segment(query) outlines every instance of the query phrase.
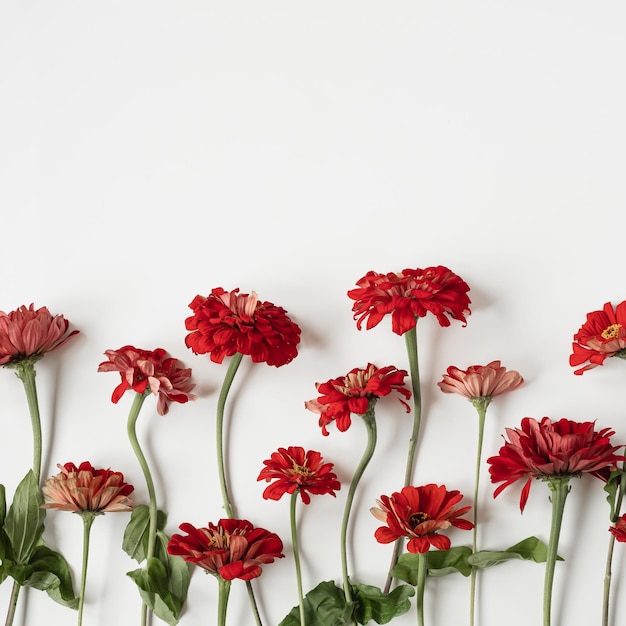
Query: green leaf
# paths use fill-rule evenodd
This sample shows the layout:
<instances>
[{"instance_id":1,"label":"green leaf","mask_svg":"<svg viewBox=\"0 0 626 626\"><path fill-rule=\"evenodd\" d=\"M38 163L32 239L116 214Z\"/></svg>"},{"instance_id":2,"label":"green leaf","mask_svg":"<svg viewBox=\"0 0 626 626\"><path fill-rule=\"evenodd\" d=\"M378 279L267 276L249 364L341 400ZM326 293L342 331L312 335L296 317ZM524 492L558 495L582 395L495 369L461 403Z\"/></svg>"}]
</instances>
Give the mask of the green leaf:
<instances>
[{"instance_id":1,"label":"green leaf","mask_svg":"<svg viewBox=\"0 0 626 626\"><path fill-rule=\"evenodd\" d=\"M146 505L140 505L134 508L129 522L125 530L122 545L123 550L132 558L141 564L146 558L148 547L149 521L149 507ZM163 530L167 520L166 514L159 510L157 513L157 530Z\"/></svg>"},{"instance_id":2,"label":"green leaf","mask_svg":"<svg viewBox=\"0 0 626 626\"><path fill-rule=\"evenodd\" d=\"M6 515L6 490L4 485L0 484L0 526L3 526L5 521Z\"/></svg>"},{"instance_id":3,"label":"green leaf","mask_svg":"<svg viewBox=\"0 0 626 626\"><path fill-rule=\"evenodd\" d=\"M459 546L444 550L432 550L426 553L427 575L434 576L441 576L457 572L461 573L464 576L469 576L472 568L468 563L468 558L472 553L471 548L464 546ZM392 569L392 575L396 578L404 581L413 586L417 586L418 563L419 555L410 553L404 553L399 556L396 566Z\"/></svg>"},{"instance_id":4,"label":"green leaf","mask_svg":"<svg viewBox=\"0 0 626 626\"><path fill-rule=\"evenodd\" d=\"M44 529L45 509L42 509L43 499L33 472L31 469L17 487L13 500L5 519L4 530L11 547L12 559L18 564L27 564L33 551L41 538Z\"/></svg>"},{"instance_id":5,"label":"green leaf","mask_svg":"<svg viewBox=\"0 0 626 626\"><path fill-rule=\"evenodd\" d=\"M538 539L537 537L531 536L503 551L480 551L470 556L468 559L469 564L475 568L479 569L489 567L511 559L516 559L531 560L538 563L545 563L547 556L547 545ZM561 557L557 556L557 560L563 560Z\"/></svg>"},{"instance_id":6,"label":"green leaf","mask_svg":"<svg viewBox=\"0 0 626 626\"><path fill-rule=\"evenodd\" d=\"M402 585L395 588L388 594L383 593L379 588L367 585L357 584L351 586L356 605L354 615L359 624L366 624L373 620L378 624L386 624L394 618L408 612L411 606L409 598L415 594L415 590L407 585Z\"/></svg>"},{"instance_id":7,"label":"green leaf","mask_svg":"<svg viewBox=\"0 0 626 626\"><path fill-rule=\"evenodd\" d=\"M617 493L624 471L620 469L616 469L610 473L609 477L603 488L607 495L606 499L610 507L610 519L613 521L617 519L619 513L616 509L616 501Z\"/></svg>"},{"instance_id":8,"label":"green leaf","mask_svg":"<svg viewBox=\"0 0 626 626\"><path fill-rule=\"evenodd\" d=\"M346 602L344 591L332 581L323 581L305 595L303 602L306 626L350 626L353 622L352 616L355 605ZM301 626L299 606L295 606L290 612L280 623L279 626Z\"/></svg>"},{"instance_id":9,"label":"green leaf","mask_svg":"<svg viewBox=\"0 0 626 626\"><path fill-rule=\"evenodd\" d=\"M46 591L51 598L60 604L73 608L78 608L78 599L74 593L71 573L69 565L63 556L44 545L40 545L35 548L28 564L32 572L23 585Z\"/></svg>"}]
</instances>

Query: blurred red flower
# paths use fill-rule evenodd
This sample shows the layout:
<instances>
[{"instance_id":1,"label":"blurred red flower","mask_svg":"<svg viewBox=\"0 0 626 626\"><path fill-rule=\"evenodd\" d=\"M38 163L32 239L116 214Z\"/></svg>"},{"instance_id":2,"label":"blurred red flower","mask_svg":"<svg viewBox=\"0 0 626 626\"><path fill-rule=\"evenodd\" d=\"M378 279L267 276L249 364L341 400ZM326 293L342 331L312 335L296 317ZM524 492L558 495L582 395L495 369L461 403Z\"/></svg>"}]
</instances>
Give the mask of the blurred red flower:
<instances>
[{"instance_id":1,"label":"blurred red flower","mask_svg":"<svg viewBox=\"0 0 626 626\"><path fill-rule=\"evenodd\" d=\"M458 490L449 491L443 486L428 484L420 487L407 486L389 496L384 495L377 501L379 508L374 507L370 510L376 518L386 524L375 531L375 537L379 543L390 543L401 537L408 538L407 550L412 553L426 553L432 546L441 550L450 549L450 538L438 532L452 526L464 530L471 530L475 525L471 522L460 517L472 507L455 507L464 497Z\"/></svg>"},{"instance_id":2,"label":"blurred red flower","mask_svg":"<svg viewBox=\"0 0 626 626\"><path fill-rule=\"evenodd\" d=\"M466 315L470 314L468 293L469 285L445 266L435 266L422 269L405 269L401 272L383 274L371 271L357 281L357 288L348 291L348 297L354 300L353 311L359 330L365 320L367 330L377 325L385 315L392 314L392 331L400 336L415 327L417 318L425 316L429 313L435 315L440 325L445 327L450 325L449 317L466 323Z\"/></svg>"},{"instance_id":3,"label":"blurred red flower","mask_svg":"<svg viewBox=\"0 0 626 626\"><path fill-rule=\"evenodd\" d=\"M109 469L96 469L88 462L83 462L77 467L70 462L63 465L56 465L61 471L58 475L48 478L42 487L42 493L46 502L42 507L46 508L81 513L85 512L94 513L122 512L132 510L133 504L130 495L134 490L133 486L125 482L123 474Z\"/></svg>"},{"instance_id":4,"label":"blurred red flower","mask_svg":"<svg viewBox=\"0 0 626 626\"><path fill-rule=\"evenodd\" d=\"M328 435L327 425L335 421L339 431L344 432L351 426L351 413L363 415L367 412L371 402L395 392L408 400L411 396L411 392L402 385L407 374L406 370L399 370L394 366L379 368L370 363L365 369L353 368L346 376L329 380L324 383L316 383L316 388L321 395L316 399L305 402L305 407L315 413L320 414L319 422L323 435ZM408 413L410 408L402 398L398 398Z\"/></svg>"},{"instance_id":5,"label":"blurred red flower","mask_svg":"<svg viewBox=\"0 0 626 626\"><path fill-rule=\"evenodd\" d=\"M508 371L502 366L500 360L490 362L485 366L475 365L468 367L465 371L453 366L448 367L447 374L443 375L443 380L437 384L444 393L457 393L470 400L481 398L490 398L515 389L523 383L523 379L517 371Z\"/></svg>"},{"instance_id":6,"label":"blurred red flower","mask_svg":"<svg viewBox=\"0 0 626 626\"><path fill-rule=\"evenodd\" d=\"M62 315L52 316L47 307L42 307L35 310L33 303L28 307L20 306L17 310L7 313L0 311L0 365L11 365L27 359L34 361L38 360L47 352L55 350L80 331L74 330L66 335L69 323Z\"/></svg>"},{"instance_id":7,"label":"blurred red flower","mask_svg":"<svg viewBox=\"0 0 626 626\"><path fill-rule=\"evenodd\" d=\"M543 479L560 476L578 476L584 473L589 473L606 481L606 468L615 469L617 461L625 460L623 456L614 454L620 447L611 445L610 437L616 433L608 428L595 432L593 422L576 422L563 418L553 423L547 416L539 422L535 418L524 417L521 423L521 428L506 428L508 439L500 449L498 455L487 459L492 483L504 482L494 491L494 498L504 489L523 477L527 479L521 493L519 510L524 511L533 477Z\"/></svg>"},{"instance_id":8,"label":"blurred red flower","mask_svg":"<svg viewBox=\"0 0 626 626\"><path fill-rule=\"evenodd\" d=\"M626 542L626 514L625 514L618 518L614 526L609 527L609 532L613 535L618 542Z\"/></svg>"},{"instance_id":9,"label":"blurred red flower","mask_svg":"<svg viewBox=\"0 0 626 626\"><path fill-rule=\"evenodd\" d=\"M273 481L263 492L264 499L278 500L286 493L292 494L298 491L304 504L310 504L310 494L316 495L328 494L335 496L335 491L340 489L340 484L335 473L331 471L333 467L333 463L324 463L320 453L312 450L306 451L300 446L290 446L286 448L280 448L272 454L270 459L263 461L265 466L261 471L257 480Z\"/></svg>"},{"instance_id":10,"label":"blurred red flower","mask_svg":"<svg viewBox=\"0 0 626 626\"><path fill-rule=\"evenodd\" d=\"M570 365L574 367L589 362L585 366L573 372L577 375L581 375L586 371L603 364L606 357L617 356L621 358L626 358L626 301L623 301L614 309L610 302L605 303L603 310L588 313L586 321L574 336L573 351L569 358Z\"/></svg>"},{"instance_id":11,"label":"blurred red flower","mask_svg":"<svg viewBox=\"0 0 626 626\"><path fill-rule=\"evenodd\" d=\"M282 558L283 543L277 535L261 528L254 528L248 520L220 519L217 525L209 523L208 528L197 528L188 523L181 524L179 528L188 535L173 534L168 543L167 548L168 554L181 556L185 561L192 563L225 580L241 579L250 580L261 575L262 571L261 565L273 562L275 558Z\"/></svg>"},{"instance_id":12,"label":"blurred red flower","mask_svg":"<svg viewBox=\"0 0 626 626\"><path fill-rule=\"evenodd\" d=\"M98 372L105 372L116 371L120 373L122 381L115 389L111 398L113 403L117 403L126 391L130 389L140 394L150 392L158 397L157 408L159 415L168 414L170 402L186 403L190 400L195 400L196 396L190 392L195 386L191 381L191 369L182 367L178 360L169 356L165 350L161 348L150 351L139 349L132 346L125 346L117 350L106 350L104 354L110 359L101 363L98 368Z\"/></svg>"},{"instance_id":13,"label":"blurred red flower","mask_svg":"<svg viewBox=\"0 0 626 626\"><path fill-rule=\"evenodd\" d=\"M222 363L225 357L238 353L250 356L253 362L262 362L278 367L291 362L297 355L297 346L300 340L300 328L287 315L285 310L269 302L260 302L256 293L240 294L238 288L228 292L221 288L215 288L208 297L196 296L189 306L195 312L185 320L186 329L192 331L185 339L186 345L196 354L208 354L213 362Z\"/></svg>"}]
</instances>

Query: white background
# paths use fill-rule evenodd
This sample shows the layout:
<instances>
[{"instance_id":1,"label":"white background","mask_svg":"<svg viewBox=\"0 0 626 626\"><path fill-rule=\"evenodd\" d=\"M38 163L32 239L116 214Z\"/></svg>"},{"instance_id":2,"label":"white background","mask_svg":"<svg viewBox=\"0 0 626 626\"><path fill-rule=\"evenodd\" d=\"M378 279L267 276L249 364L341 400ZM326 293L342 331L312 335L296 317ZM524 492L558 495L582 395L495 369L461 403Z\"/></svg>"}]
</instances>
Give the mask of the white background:
<instances>
[{"instance_id":1,"label":"white background","mask_svg":"<svg viewBox=\"0 0 626 626\"><path fill-rule=\"evenodd\" d=\"M522 416L592 420L616 430L615 442L626 442L626 365L617 360L577 378L568 363L572 337L591 310L626 299L624 229L626 5L619 1L257 2L11 2L0 3L0 185L1 221L0 309L7 311L32 302L64 315L81 334L39 363L37 378L44 430L44 477L56 473L56 463L86 461L123 472L136 487L136 502L147 502L143 478L125 434L131 393L114 406L109 399L119 377L95 372L105 350L131 344L147 349L163 347L193 369L199 399L159 417L152 398L144 404L138 431L156 478L159 506L169 512L168 533L185 521L201 526L222 516L214 446L215 406L226 365L218 366L186 349L184 323L192 297L218 286L250 292L285 308L303 330L298 359L281 369L243 362L229 399L228 464L238 513L284 538L286 558L269 565L255 586L265 625L276 626L297 601L289 538L288 501L266 502L256 478L264 460L279 446L298 445L322 451L345 485L336 498L320 497L299 510L305 590L331 578L340 583L339 526L348 483L366 442L362 423L324 438L303 401L315 397L315 384L369 362L407 368L404 339L392 334L388 318L373 330L357 332L346 293L368 269L382 272L446 264L471 286L472 313L467 324L441 329L432 317L421 321L418 328L425 410L415 484L435 482L472 496L477 418L474 408L459 396L443 395L436 385L448 365L466 366L496 359L525 376L525 386L493 402L486 417L485 458L498 452L505 426L518 426ZM598 480L575 480L566 506L555 585L553 626L599 624L609 511ZM353 581L383 586L391 551L372 538L378 522L368 513L376 498L401 488L411 419L396 402L378 404L379 443L356 500L351 524L350 568ZM120 549L126 513L99 517L93 528L84 625L139 624L140 597L125 572L137 566ZM540 625L544 566L518 561L487 570L479 576L479 625ZM495 499L484 464L479 546L499 550L533 534L547 541L550 515L547 486L536 482L522 516L517 485ZM0 478L10 495L31 464L30 424L22 385L8 369L0 376ZM469 579L451 576L427 581L426 622L432 626L468 623ZM47 516L46 541L66 554L78 581L82 526L78 517L54 511ZM75 615L37 591L22 595L15 626L74 624ZM181 625L215 624L217 584L196 570ZM626 620L624 547L615 545L613 624ZM244 584L234 583L228 624L252 624ZM0 586L0 614L8 603L10 581ZM470 544L470 532L453 531L453 544ZM415 624L415 607L393 624Z\"/></svg>"}]
</instances>

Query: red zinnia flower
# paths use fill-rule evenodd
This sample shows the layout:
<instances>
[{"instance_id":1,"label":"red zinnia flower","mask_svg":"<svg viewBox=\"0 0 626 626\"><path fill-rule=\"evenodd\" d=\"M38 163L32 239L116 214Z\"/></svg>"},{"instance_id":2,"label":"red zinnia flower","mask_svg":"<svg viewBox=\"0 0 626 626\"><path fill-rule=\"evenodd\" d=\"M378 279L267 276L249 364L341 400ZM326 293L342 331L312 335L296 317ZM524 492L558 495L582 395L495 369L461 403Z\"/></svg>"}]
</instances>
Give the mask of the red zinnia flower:
<instances>
[{"instance_id":1,"label":"red zinnia flower","mask_svg":"<svg viewBox=\"0 0 626 626\"><path fill-rule=\"evenodd\" d=\"M273 452L270 459L263 461L265 466L261 471L257 480L274 481L264 490L263 495L264 499L278 500L286 493L292 494L298 491L304 504L310 504L310 494L317 495L328 494L335 496L335 491L340 489L340 484L335 473L331 471L333 467L333 463L323 463L323 459L320 453L312 450L306 451L300 446L291 446L287 448L279 448L277 452Z\"/></svg>"},{"instance_id":2,"label":"red zinnia flower","mask_svg":"<svg viewBox=\"0 0 626 626\"><path fill-rule=\"evenodd\" d=\"M189 306L195 314L185 320L186 329L192 331L185 339L186 345L197 354L209 354L212 362L221 363L225 357L238 353L251 356L252 362L263 362L278 367L291 362L297 355L297 346L300 340L300 328L287 315L285 310L269 302L260 302L256 293L240 294L238 288L228 292L221 288L215 288L208 297L196 296Z\"/></svg>"},{"instance_id":3,"label":"red zinnia flower","mask_svg":"<svg viewBox=\"0 0 626 626\"><path fill-rule=\"evenodd\" d=\"M357 282L357 288L348 291L348 297L354 300L353 311L359 330L366 319L366 329L370 329L378 324L386 314L392 314L392 332L401 335L415 327L417 318L426 316L429 312L435 315L440 325L445 327L450 325L449 317L466 323L465 315L470 314L468 293L470 287L460 277L444 266L436 266L423 269L405 269L401 272L383 274L371 271Z\"/></svg>"},{"instance_id":4,"label":"red zinnia flower","mask_svg":"<svg viewBox=\"0 0 626 626\"><path fill-rule=\"evenodd\" d=\"M521 428L506 428L509 440L499 449L499 455L487 459L492 483L504 482L494 491L494 498L505 488L522 478L527 478L520 497L520 510L524 511L533 478L547 479L560 476L578 476L586 472L603 479L606 468L615 469L616 463L625 458L614 453L622 446L613 446L609 439L615 432L608 428L603 429L598 432L594 431L594 422L575 422L564 418L554 423L546 416L539 423L535 418L524 417L521 423Z\"/></svg>"},{"instance_id":5,"label":"red zinnia flower","mask_svg":"<svg viewBox=\"0 0 626 626\"><path fill-rule=\"evenodd\" d=\"M619 542L626 542L626 514L618 518L614 526L609 527L609 532L614 535L615 539Z\"/></svg>"},{"instance_id":6,"label":"red zinnia flower","mask_svg":"<svg viewBox=\"0 0 626 626\"><path fill-rule=\"evenodd\" d=\"M606 357L615 356L626 359L626 301L623 301L614 309L610 302L605 303L602 311L595 311L588 314L586 321L574 336L573 351L569 358L570 365L574 367L587 362L589 363L573 373L580 376L586 371L603 364Z\"/></svg>"},{"instance_id":7,"label":"red zinnia flower","mask_svg":"<svg viewBox=\"0 0 626 626\"><path fill-rule=\"evenodd\" d=\"M56 465L62 471L57 475L46 480L42 488L42 493L46 501L43 507L47 508L80 513L86 512L100 514L111 512L122 512L132 510L133 504L130 495L134 490L133 486L125 482L123 474L106 469L96 469L88 462L83 462L77 467L70 462L63 465Z\"/></svg>"},{"instance_id":8,"label":"red zinnia flower","mask_svg":"<svg viewBox=\"0 0 626 626\"><path fill-rule=\"evenodd\" d=\"M191 369L181 367L178 360L169 356L164 349L158 348L153 351L142 350L131 346L125 346L117 350L106 350L104 354L110 359L101 363L98 368L98 372L116 371L120 373L122 381L115 389L111 398L113 403L117 403L124 393L130 389L140 394L147 393L149 388L150 392L158 396L157 411L160 415L165 415L169 410L170 401L185 403L190 400L195 400L196 396L190 392L195 386L191 381Z\"/></svg>"},{"instance_id":9,"label":"red zinnia flower","mask_svg":"<svg viewBox=\"0 0 626 626\"><path fill-rule=\"evenodd\" d=\"M448 550L451 544L447 536L438 534L438 531L447 529L451 526L468 531L474 527L473 523L460 517L472 507L468 506L459 508L454 506L464 497L458 490L448 491L445 486L429 484L422 487L406 486L399 492L394 492L391 497L383 495L377 502L380 508L372 508L371 512L379 520L387 524L375 530L375 537L379 543L390 543L401 537L408 538L407 550L412 553L426 553L431 545L440 550Z\"/></svg>"},{"instance_id":10,"label":"red zinnia flower","mask_svg":"<svg viewBox=\"0 0 626 626\"><path fill-rule=\"evenodd\" d=\"M472 401L496 396L515 389L523 383L523 379L517 371L507 371L505 367L502 367L499 360L490 362L487 366L472 365L466 371L450 365L447 370L447 374L443 375L443 380L437 384L444 393L457 393Z\"/></svg>"},{"instance_id":11,"label":"red zinnia flower","mask_svg":"<svg viewBox=\"0 0 626 626\"><path fill-rule=\"evenodd\" d=\"M33 303L28 307L23 305L13 312L7 313L0 311L0 365L12 365L26 359L34 361L40 359L44 354L61 346L71 337L80 331L75 330L66 335L69 322L61 315L52 316L46 306L35 310Z\"/></svg>"},{"instance_id":12,"label":"red zinnia flower","mask_svg":"<svg viewBox=\"0 0 626 626\"><path fill-rule=\"evenodd\" d=\"M181 556L185 561L192 563L225 580L241 579L250 580L261 575L262 571L261 565L273 562L275 558L282 558L283 543L277 535L261 528L254 528L248 520L220 519L217 525L209 523L208 528L197 528L188 523L181 524L180 529L185 532L186 536L175 534L169 540L167 550L169 554Z\"/></svg>"},{"instance_id":13,"label":"red zinnia flower","mask_svg":"<svg viewBox=\"0 0 626 626\"><path fill-rule=\"evenodd\" d=\"M403 396L408 400L411 396L411 392L402 385L407 374L406 370L399 370L394 366L379 368L370 363L365 369L354 368L344 377L329 380L324 383L316 383L316 388L321 395L316 399L305 402L305 407L314 412L320 414L319 422L323 435L329 435L326 426L334 420L339 431L343 432L347 430L351 424L351 413L362 415L366 414L371 402L394 392ZM408 413L410 408L402 398L398 398Z\"/></svg>"}]
</instances>

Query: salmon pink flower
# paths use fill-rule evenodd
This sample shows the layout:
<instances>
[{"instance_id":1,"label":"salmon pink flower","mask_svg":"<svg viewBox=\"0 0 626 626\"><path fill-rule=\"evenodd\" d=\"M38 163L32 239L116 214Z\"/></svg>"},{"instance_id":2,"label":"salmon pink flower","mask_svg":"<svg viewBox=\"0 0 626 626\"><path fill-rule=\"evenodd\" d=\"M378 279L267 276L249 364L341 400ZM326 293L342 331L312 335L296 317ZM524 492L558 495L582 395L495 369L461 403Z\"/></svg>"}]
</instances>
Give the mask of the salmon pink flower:
<instances>
[{"instance_id":1,"label":"salmon pink flower","mask_svg":"<svg viewBox=\"0 0 626 626\"><path fill-rule=\"evenodd\" d=\"M168 554L181 556L185 561L195 564L210 573L228 581L235 579L250 580L261 575L262 571L261 566L282 557L283 543L277 535L261 528L254 528L248 520L220 519L217 525L209 523L207 528L197 528L189 523L182 523L179 528L187 535L173 534L168 543L167 548Z\"/></svg>"},{"instance_id":2,"label":"salmon pink flower","mask_svg":"<svg viewBox=\"0 0 626 626\"><path fill-rule=\"evenodd\" d=\"M362 415L366 414L371 404L376 402L380 398L394 393L407 399L411 398L411 392L402 385L407 374L406 370L399 370L394 366L379 368L370 363L365 369L357 368L352 369L346 376L329 380L324 383L316 383L316 388L320 394L319 398L305 402L305 407L315 413L320 414L319 422L323 435L328 435L327 425L335 421L339 431L344 432L351 426L351 413ZM399 397L401 403L409 413L410 407Z\"/></svg>"},{"instance_id":3,"label":"salmon pink flower","mask_svg":"<svg viewBox=\"0 0 626 626\"><path fill-rule=\"evenodd\" d=\"M466 322L466 317L470 312L469 306L470 300L467 294L469 287L460 277L444 266L436 266L422 269L405 269L398 273L383 274L371 271L357 281L357 288L348 291L348 297L355 301L352 309L359 329L366 321L366 329L370 329L377 325L385 315L392 314L392 331L400 336L415 327L417 319L432 313L442 327L450 326L450 318Z\"/></svg>"},{"instance_id":4,"label":"salmon pink flower","mask_svg":"<svg viewBox=\"0 0 626 626\"><path fill-rule=\"evenodd\" d=\"M504 483L497 487L494 493L494 498L504 489L518 480L526 478L520 499L520 510L524 511L533 478L547 480L562 477L579 476L585 472L602 479L607 468L615 469L617 462L626 458L615 453L620 447L611 444L610 437L616 433L607 427L599 431L594 431L594 422L577 422L564 418L553 422L546 416L540 421L526 416L521 423L521 428L507 428L508 441L500 448L498 455L487 459L492 483Z\"/></svg>"},{"instance_id":5,"label":"salmon pink flower","mask_svg":"<svg viewBox=\"0 0 626 626\"><path fill-rule=\"evenodd\" d=\"M609 532L613 535L618 542L626 542L626 514L618 518L614 525L609 528Z\"/></svg>"},{"instance_id":6,"label":"salmon pink flower","mask_svg":"<svg viewBox=\"0 0 626 626\"><path fill-rule=\"evenodd\" d=\"M301 332L299 326L288 317L285 310L269 302L260 301L256 293L240 294L238 288L228 292L221 288L216 288L206 297L197 295L190 304L193 314L185 320L186 329L190 331L185 340L187 346L196 354L208 354L213 362L222 363L224 358L237 353L250 356L253 362L262 362L278 367L291 362L296 356Z\"/></svg>"},{"instance_id":7,"label":"salmon pink flower","mask_svg":"<svg viewBox=\"0 0 626 626\"><path fill-rule=\"evenodd\" d=\"M460 517L472 508L468 506L460 507L455 506L462 500L463 496L458 490L449 491L443 486L429 484L419 487L407 486L389 496L384 495L377 501L379 508L374 507L370 510L376 518L386 524L375 531L375 537L379 543L391 543L402 537L408 538L407 550L414 554L427 552L431 546L441 550L449 550L451 543L447 536L439 534L439 531L447 529L451 526L464 530L471 530L474 526L472 522Z\"/></svg>"},{"instance_id":8,"label":"salmon pink flower","mask_svg":"<svg viewBox=\"0 0 626 626\"><path fill-rule=\"evenodd\" d=\"M12 366L24 360L37 361L46 353L59 347L80 331L74 330L67 335L68 321L61 315L52 316L47 307L42 307L35 310L34 305L30 303L30 307L20 306L17 310L7 313L0 311L0 365Z\"/></svg>"},{"instance_id":9,"label":"salmon pink flower","mask_svg":"<svg viewBox=\"0 0 626 626\"><path fill-rule=\"evenodd\" d=\"M132 510L133 504L130 495L135 488L124 481L124 474L107 469L95 469L90 463L85 461L78 466L71 462L56 466L61 470L59 474L47 479L42 488L42 493L46 502L42 507L46 508L81 513L103 514L110 512L123 512Z\"/></svg>"},{"instance_id":10,"label":"salmon pink flower","mask_svg":"<svg viewBox=\"0 0 626 626\"><path fill-rule=\"evenodd\" d=\"M574 336L573 351L569 358L570 365L574 367L587 363L584 367L575 370L574 374L581 375L586 371L603 364L607 357L616 356L620 358L626 358L626 301L623 301L614 309L610 302L605 303L603 310L588 313L586 321Z\"/></svg>"},{"instance_id":11,"label":"salmon pink flower","mask_svg":"<svg viewBox=\"0 0 626 626\"><path fill-rule=\"evenodd\" d=\"M333 463L324 463L320 453L312 450L306 451L300 446L290 446L286 448L279 448L277 452L273 452L270 459L263 461L265 466L261 471L257 479L272 483L264 490L263 495L264 499L278 500L286 493L293 494L298 491L304 504L310 504L310 494L317 495L328 494L335 496L335 491L340 489L340 484L335 473L331 471L333 467Z\"/></svg>"},{"instance_id":12,"label":"salmon pink flower","mask_svg":"<svg viewBox=\"0 0 626 626\"><path fill-rule=\"evenodd\" d=\"M159 415L167 414L171 402L185 403L196 398L194 394L190 393L195 386L191 381L191 369L181 367L180 361L169 356L164 349L158 348L152 351L144 350L128 345L116 350L106 350L104 354L108 357L108 361L102 362L98 368L98 372L105 372L116 371L120 373L121 383L115 388L111 400L116 404L127 390L132 390L139 394L151 393L158 397L157 410Z\"/></svg>"}]
</instances>

